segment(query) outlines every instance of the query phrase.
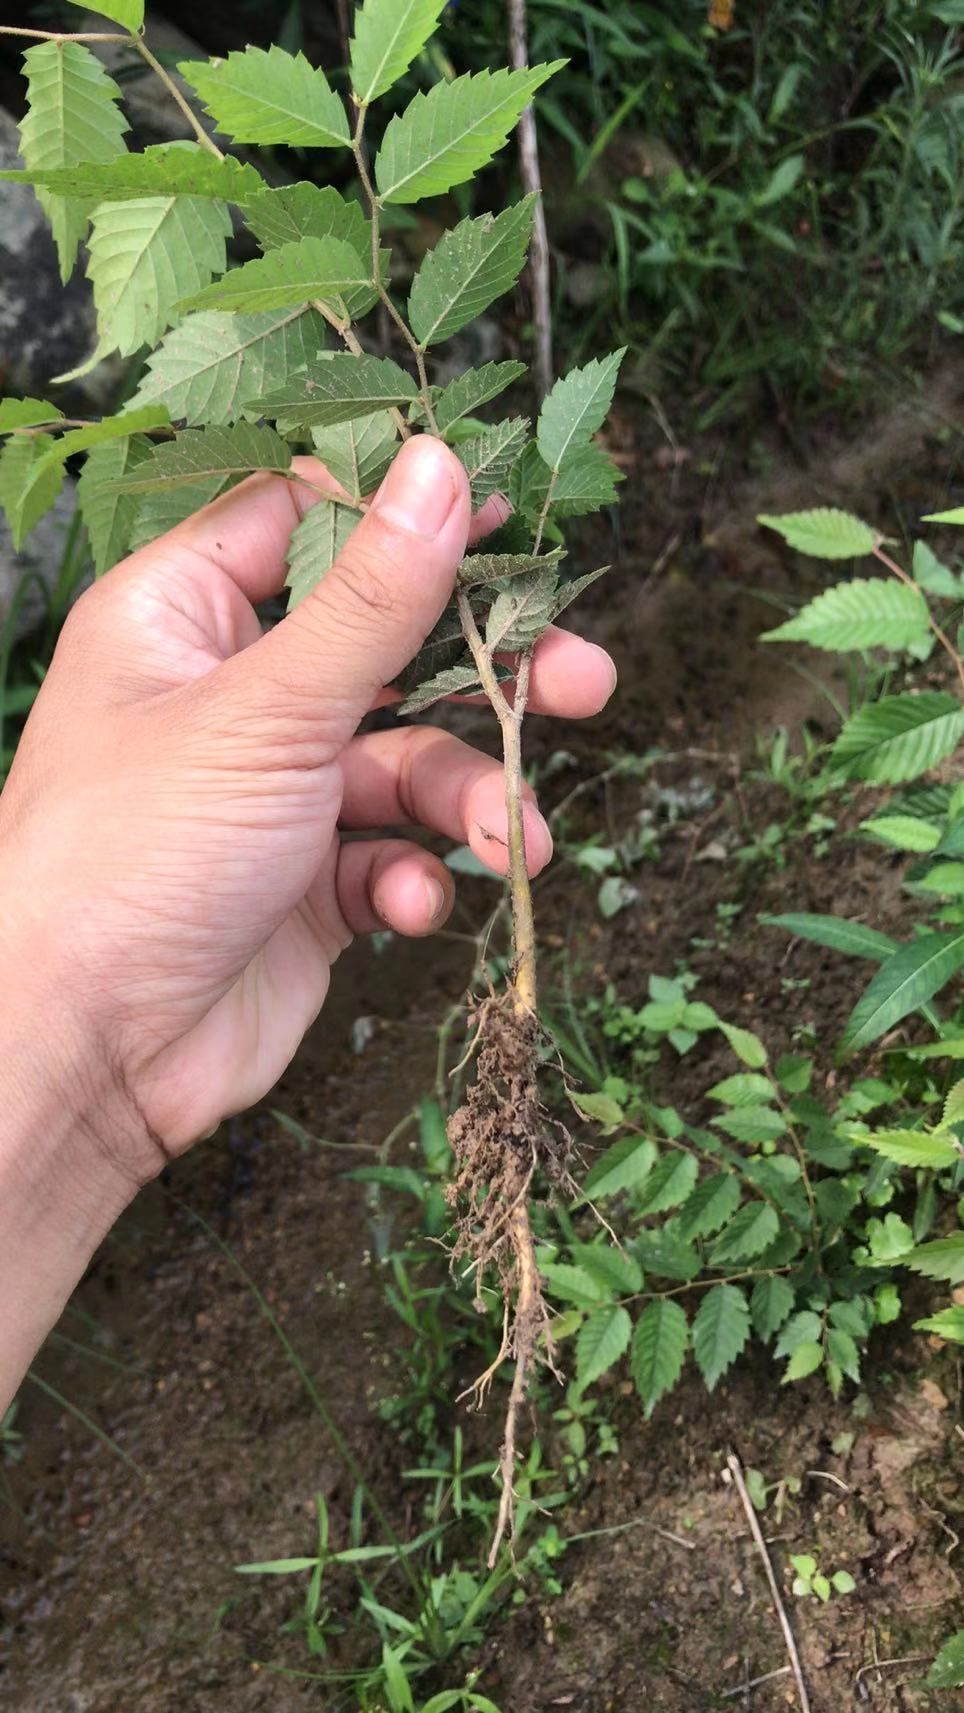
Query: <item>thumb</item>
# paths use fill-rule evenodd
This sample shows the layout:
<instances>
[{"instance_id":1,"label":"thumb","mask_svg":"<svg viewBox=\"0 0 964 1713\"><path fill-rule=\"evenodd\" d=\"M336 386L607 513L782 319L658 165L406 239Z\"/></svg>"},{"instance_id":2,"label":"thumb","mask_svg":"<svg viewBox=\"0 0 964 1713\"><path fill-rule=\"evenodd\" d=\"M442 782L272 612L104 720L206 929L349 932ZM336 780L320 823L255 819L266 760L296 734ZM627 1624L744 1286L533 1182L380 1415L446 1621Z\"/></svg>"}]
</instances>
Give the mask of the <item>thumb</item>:
<instances>
[{"instance_id":1,"label":"thumb","mask_svg":"<svg viewBox=\"0 0 964 1713\"><path fill-rule=\"evenodd\" d=\"M465 552L471 513L469 482L463 465L441 441L423 433L404 444L366 513L315 590L272 631L217 671L220 692L242 696L251 715L263 710L277 733L277 721L306 727L334 753L346 743L378 693L413 658L438 619L452 591L456 570Z\"/></svg>"}]
</instances>

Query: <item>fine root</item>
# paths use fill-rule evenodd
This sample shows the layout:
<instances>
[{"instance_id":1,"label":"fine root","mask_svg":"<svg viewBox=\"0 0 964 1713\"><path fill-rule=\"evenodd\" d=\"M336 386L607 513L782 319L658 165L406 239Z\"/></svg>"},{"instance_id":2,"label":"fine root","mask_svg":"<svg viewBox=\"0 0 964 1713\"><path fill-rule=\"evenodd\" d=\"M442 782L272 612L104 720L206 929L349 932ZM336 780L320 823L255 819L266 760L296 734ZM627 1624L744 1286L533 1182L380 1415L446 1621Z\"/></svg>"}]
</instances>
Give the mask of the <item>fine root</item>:
<instances>
[{"instance_id":1,"label":"fine root","mask_svg":"<svg viewBox=\"0 0 964 1713\"><path fill-rule=\"evenodd\" d=\"M502 1361L513 1358L515 1370L506 1415L499 1467L502 1496L488 1565L494 1566L504 1537L512 1532L519 1417L524 1407L532 1372L539 1358L558 1376L537 1263L527 1201L533 1177L538 1168L553 1189L572 1190L569 1168L571 1142L566 1130L550 1121L540 1104L537 1085L539 1022L510 989L509 994L484 1000L476 1015L477 1076L461 1109L451 1118L448 1131L457 1167L448 1198L462 1210L457 1223L453 1264L466 1259L475 1278L476 1305L482 1312L481 1285L484 1273L491 1268L498 1278L504 1306L503 1334L498 1357L465 1393L480 1408Z\"/></svg>"}]
</instances>

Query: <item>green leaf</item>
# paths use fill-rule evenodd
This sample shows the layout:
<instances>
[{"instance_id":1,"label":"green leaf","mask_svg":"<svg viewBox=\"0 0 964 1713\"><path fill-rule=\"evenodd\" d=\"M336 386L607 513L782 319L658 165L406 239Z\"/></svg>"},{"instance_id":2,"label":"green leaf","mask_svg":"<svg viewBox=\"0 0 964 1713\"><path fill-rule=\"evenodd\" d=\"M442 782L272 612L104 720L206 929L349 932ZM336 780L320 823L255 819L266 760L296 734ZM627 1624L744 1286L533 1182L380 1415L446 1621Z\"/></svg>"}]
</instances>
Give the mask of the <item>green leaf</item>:
<instances>
[{"instance_id":1,"label":"green leaf","mask_svg":"<svg viewBox=\"0 0 964 1713\"><path fill-rule=\"evenodd\" d=\"M383 479L398 449L398 430L389 411L376 411L371 414L328 427L315 427L312 431L312 438L317 456L331 474L354 499L359 500L373 493Z\"/></svg>"},{"instance_id":2,"label":"green leaf","mask_svg":"<svg viewBox=\"0 0 964 1713\"><path fill-rule=\"evenodd\" d=\"M792 1311L795 1299L793 1290L783 1277L775 1276L759 1280L754 1287L751 1299L750 1310L754 1328L761 1339L767 1341L781 1328Z\"/></svg>"},{"instance_id":3,"label":"green leaf","mask_svg":"<svg viewBox=\"0 0 964 1713\"><path fill-rule=\"evenodd\" d=\"M964 710L954 697L944 692L928 691L891 696L862 708L846 722L831 751L831 766L848 778L859 778L878 784L895 783L915 778L936 766L956 748L964 733Z\"/></svg>"},{"instance_id":4,"label":"green leaf","mask_svg":"<svg viewBox=\"0 0 964 1713\"><path fill-rule=\"evenodd\" d=\"M129 544L129 552L139 550L191 517L242 479L242 475L218 474L174 488L167 488L143 495L125 496L122 486L108 489L105 485L102 491L122 500L129 497L137 507Z\"/></svg>"},{"instance_id":5,"label":"green leaf","mask_svg":"<svg viewBox=\"0 0 964 1713\"><path fill-rule=\"evenodd\" d=\"M434 404L434 412L439 431L443 436L465 416L470 415L499 395L509 386L527 372L523 363L508 361L499 363L488 363L477 369L472 369L455 379L438 394Z\"/></svg>"},{"instance_id":6,"label":"green leaf","mask_svg":"<svg viewBox=\"0 0 964 1713\"><path fill-rule=\"evenodd\" d=\"M895 649L905 648L929 629L928 605L919 590L904 584L879 578L856 580L838 585L820 594L789 621L762 636L763 641L802 641L824 650L837 652L860 651L877 646Z\"/></svg>"},{"instance_id":7,"label":"green leaf","mask_svg":"<svg viewBox=\"0 0 964 1713\"><path fill-rule=\"evenodd\" d=\"M960 897L964 892L964 862L960 861L937 862L924 876L914 882L914 890L920 893L931 893L947 897Z\"/></svg>"},{"instance_id":8,"label":"green leaf","mask_svg":"<svg viewBox=\"0 0 964 1713\"><path fill-rule=\"evenodd\" d=\"M767 1141L774 1141L784 1134L787 1128L786 1120L771 1106L746 1105L712 1117L711 1123L741 1143L755 1146Z\"/></svg>"},{"instance_id":9,"label":"green leaf","mask_svg":"<svg viewBox=\"0 0 964 1713\"><path fill-rule=\"evenodd\" d=\"M579 1201L595 1200L637 1186L649 1175L657 1159L657 1147L649 1140L631 1136L618 1140L596 1161L584 1181Z\"/></svg>"},{"instance_id":10,"label":"green leaf","mask_svg":"<svg viewBox=\"0 0 964 1713\"><path fill-rule=\"evenodd\" d=\"M964 932L924 934L901 947L884 962L851 1013L841 1041L841 1049L848 1054L853 1054L878 1039L904 1018L939 992L964 964Z\"/></svg>"},{"instance_id":11,"label":"green leaf","mask_svg":"<svg viewBox=\"0 0 964 1713\"><path fill-rule=\"evenodd\" d=\"M752 1070L761 1070L767 1062L767 1050L757 1035L748 1030L728 1024L717 1019L715 1026L721 1030L736 1056Z\"/></svg>"},{"instance_id":12,"label":"green leaf","mask_svg":"<svg viewBox=\"0 0 964 1713\"><path fill-rule=\"evenodd\" d=\"M875 1263L887 1264L904 1258L914 1246L913 1233L905 1221L897 1214L888 1213L883 1220L869 1220L866 1231L871 1254Z\"/></svg>"},{"instance_id":13,"label":"green leaf","mask_svg":"<svg viewBox=\"0 0 964 1713\"><path fill-rule=\"evenodd\" d=\"M55 423L63 418L63 413L59 408L44 401L28 397L24 398L9 397L0 399L0 433L5 433L17 428L24 428Z\"/></svg>"},{"instance_id":14,"label":"green leaf","mask_svg":"<svg viewBox=\"0 0 964 1713\"><path fill-rule=\"evenodd\" d=\"M579 1333L576 1348L576 1378L578 1386L582 1389L591 1384L616 1363L628 1347L632 1332L632 1324L627 1310L620 1305L608 1305L593 1312L585 1321Z\"/></svg>"},{"instance_id":15,"label":"green leaf","mask_svg":"<svg viewBox=\"0 0 964 1713\"><path fill-rule=\"evenodd\" d=\"M757 1073L746 1072L734 1074L713 1086L707 1092L707 1098L716 1100L728 1106L737 1107L770 1102L773 1098L773 1088L768 1078Z\"/></svg>"},{"instance_id":16,"label":"green leaf","mask_svg":"<svg viewBox=\"0 0 964 1713\"><path fill-rule=\"evenodd\" d=\"M952 1139L938 1134L896 1129L881 1131L871 1134L854 1133L852 1139L856 1144L868 1147L885 1158L905 1167L942 1169L955 1165L962 1155Z\"/></svg>"},{"instance_id":17,"label":"green leaf","mask_svg":"<svg viewBox=\"0 0 964 1713\"><path fill-rule=\"evenodd\" d=\"M673 1150L663 1157L648 1176L640 1194L636 1199L636 1210L642 1216L668 1211L686 1201L694 1188L698 1171L698 1162L693 1155Z\"/></svg>"},{"instance_id":18,"label":"green leaf","mask_svg":"<svg viewBox=\"0 0 964 1713\"><path fill-rule=\"evenodd\" d=\"M803 913L790 913L778 915L764 915L759 918L764 925L782 928L796 937L854 956L882 962L898 949L899 942L884 934L861 923L837 917Z\"/></svg>"},{"instance_id":19,"label":"green leaf","mask_svg":"<svg viewBox=\"0 0 964 1713\"><path fill-rule=\"evenodd\" d=\"M253 471L266 470L285 473L291 466L291 449L271 428L240 423L231 428L215 426L185 430L173 440L153 448L151 457L111 486L113 491L129 493L146 493L159 489L170 489L218 478L243 476Z\"/></svg>"},{"instance_id":20,"label":"green leaf","mask_svg":"<svg viewBox=\"0 0 964 1713\"><path fill-rule=\"evenodd\" d=\"M554 478L533 441L526 449L513 471L510 494L514 509L530 522L535 523L541 515L551 486L550 516L561 518L580 516L597 511L615 502L617 485L624 480L623 474L601 447L593 443L570 452L562 469Z\"/></svg>"},{"instance_id":21,"label":"green leaf","mask_svg":"<svg viewBox=\"0 0 964 1713\"><path fill-rule=\"evenodd\" d=\"M371 227L358 201L344 197L332 187L300 181L290 185L274 188L263 187L245 203L244 218L263 250L269 250L310 237L320 240L331 237L347 242L366 260L371 256Z\"/></svg>"},{"instance_id":22,"label":"green leaf","mask_svg":"<svg viewBox=\"0 0 964 1713\"><path fill-rule=\"evenodd\" d=\"M367 105L389 90L404 74L430 38L448 0L365 0L355 13L354 33L350 51L350 67L352 90L359 104Z\"/></svg>"},{"instance_id":23,"label":"green leaf","mask_svg":"<svg viewBox=\"0 0 964 1713\"><path fill-rule=\"evenodd\" d=\"M744 1292L731 1284L719 1284L707 1292L693 1321L692 1339L695 1358L708 1389L712 1392L721 1378L744 1349L750 1334L750 1319Z\"/></svg>"},{"instance_id":24,"label":"green leaf","mask_svg":"<svg viewBox=\"0 0 964 1713\"><path fill-rule=\"evenodd\" d=\"M933 514L925 514L922 519L923 522L929 522L959 525L964 524L964 507L959 506Z\"/></svg>"},{"instance_id":25,"label":"green leaf","mask_svg":"<svg viewBox=\"0 0 964 1713\"><path fill-rule=\"evenodd\" d=\"M380 200L387 203L412 203L428 196L440 195L471 178L501 149L536 90L566 62L562 60L518 71L480 72L437 83L427 93L419 92L404 112L390 120L374 167Z\"/></svg>"},{"instance_id":26,"label":"green leaf","mask_svg":"<svg viewBox=\"0 0 964 1713\"><path fill-rule=\"evenodd\" d=\"M178 303L181 311L210 307L224 310L253 312L273 310L321 298L345 319L364 312L376 295L372 284L371 263L343 238L305 238L281 246L230 271L226 276Z\"/></svg>"},{"instance_id":27,"label":"green leaf","mask_svg":"<svg viewBox=\"0 0 964 1713\"><path fill-rule=\"evenodd\" d=\"M902 1264L927 1277L947 1282L954 1288L964 1283L964 1231L959 1231L949 1236L937 1239L911 1249L901 1254L899 1258Z\"/></svg>"},{"instance_id":28,"label":"green leaf","mask_svg":"<svg viewBox=\"0 0 964 1713\"><path fill-rule=\"evenodd\" d=\"M433 250L428 251L413 281L408 304L410 327L423 349L449 338L471 322L514 285L525 263L535 213L536 197L534 193L495 216L490 214L464 220L443 235Z\"/></svg>"},{"instance_id":29,"label":"green leaf","mask_svg":"<svg viewBox=\"0 0 964 1713\"><path fill-rule=\"evenodd\" d=\"M955 1304L933 1315L914 1322L914 1329L932 1333L949 1342L964 1345L964 1305Z\"/></svg>"},{"instance_id":30,"label":"green leaf","mask_svg":"<svg viewBox=\"0 0 964 1713\"><path fill-rule=\"evenodd\" d=\"M222 202L173 196L164 198L104 202L94 211L88 270L97 310L100 354L117 349L123 355L131 355L143 345L154 346L173 318L179 301L204 286L226 267L225 241L232 229L229 212Z\"/></svg>"},{"instance_id":31,"label":"green leaf","mask_svg":"<svg viewBox=\"0 0 964 1713\"><path fill-rule=\"evenodd\" d=\"M287 555L288 569L286 583L290 591L289 611L298 605L314 588L331 567L345 543L361 520L359 512L336 503L320 499L306 514L291 536Z\"/></svg>"},{"instance_id":32,"label":"green leaf","mask_svg":"<svg viewBox=\"0 0 964 1713\"><path fill-rule=\"evenodd\" d=\"M776 1344L774 1354L778 1357L791 1355L801 1343L818 1341L821 1335L821 1317L809 1309L796 1313L785 1325Z\"/></svg>"},{"instance_id":33,"label":"green leaf","mask_svg":"<svg viewBox=\"0 0 964 1713\"><path fill-rule=\"evenodd\" d=\"M268 50L250 46L242 52L231 52L222 60L180 62L178 69L197 94L220 131L237 143L302 147L335 147L351 145L346 110L321 69L312 67L301 52L291 55L273 43Z\"/></svg>"},{"instance_id":34,"label":"green leaf","mask_svg":"<svg viewBox=\"0 0 964 1713\"><path fill-rule=\"evenodd\" d=\"M391 1713L415 1713L414 1700L408 1677L400 1654L393 1650L387 1640L382 1646L382 1669Z\"/></svg>"},{"instance_id":35,"label":"green leaf","mask_svg":"<svg viewBox=\"0 0 964 1713\"><path fill-rule=\"evenodd\" d=\"M545 554L519 553L471 553L460 563L457 573L459 583L462 587L499 586L508 580L521 577L532 572L549 572L557 567L565 556L565 549L559 548Z\"/></svg>"},{"instance_id":36,"label":"green leaf","mask_svg":"<svg viewBox=\"0 0 964 1713\"><path fill-rule=\"evenodd\" d=\"M489 611L485 633L486 646L492 651L526 649L531 648L548 627L555 615L555 598L558 581L557 570L553 568L529 571L517 577L497 595Z\"/></svg>"},{"instance_id":37,"label":"green leaf","mask_svg":"<svg viewBox=\"0 0 964 1713\"><path fill-rule=\"evenodd\" d=\"M156 400L164 405L172 418L188 425L227 425L254 413L246 412L243 399L279 386L314 360L325 346L325 324L316 311L295 307L247 316L211 311L189 315L167 335L149 358L134 403Z\"/></svg>"},{"instance_id":38,"label":"green leaf","mask_svg":"<svg viewBox=\"0 0 964 1713\"><path fill-rule=\"evenodd\" d=\"M487 430L484 434L462 442L456 448L457 455L469 477L473 510L478 510L491 495L507 492L510 473L525 442L530 427L526 418L508 418Z\"/></svg>"},{"instance_id":39,"label":"green leaf","mask_svg":"<svg viewBox=\"0 0 964 1713\"><path fill-rule=\"evenodd\" d=\"M697 1249L681 1241L677 1220L671 1219L663 1226L641 1231L632 1245L645 1273L682 1282L689 1282L702 1271L702 1261Z\"/></svg>"},{"instance_id":40,"label":"green leaf","mask_svg":"<svg viewBox=\"0 0 964 1713\"><path fill-rule=\"evenodd\" d=\"M79 161L106 162L123 153L127 121L118 107L122 92L93 53L82 43L49 41L27 49L23 61L27 82L27 112L20 128L21 153L29 173L72 166ZM50 221L59 256L61 276L65 284L73 269L78 245L88 232L89 203L38 190L38 198Z\"/></svg>"},{"instance_id":41,"label":"green leaf","mask_svg":"<svg viewBox=\"0 0 964 1713\"><path fill-rule=\"evenodd\" d=\"M481 683L477 668L471 660L447 668L421 684L407 695L396 711L403 715L413 715L421 712L441 699L480 689Z\"/></svg>"},{"instance_id":42,"label":"green leaf","mask_svg":"<svg viewBox=\"0 0 964 1713\"><path fill-rule=\"evenodd\" d=\"M724 1225L736 1208L740 1199L740 1183L734 1172L721 1172L706 1178L693 1190L679 1216L680 1235L687 1241L711 1235Z\"/></svg>"},{"instance_id":43,"label":"green leaf","mask_svg":"<svg viewBox=\"0 0 964 1713\"><path fill-rule=\"evenodd\" d=\"M220 159L196 143L181 142L152 146L137 154L122 153L104 160L73 159L67 164L46 165L25 172L11 169L0 172L0 179L34 184L59 195L77 198L94 205L102 201L135 200L176 194L219 199L240 204L265 189L264 181L254 168L231 157Z\"/></svg>"},{"instance_id":44,"label":"green leaf","mask_svg":"<svg viewBox=\"0 0 964 1713\"><path fill-rule=\"evenodd\" d=\"M834 560L862 556L871 553L881 538L878 532L854 516L836 508L816 508L810 510L780 515L761 514L756 518L759 524L774 530L793 548L812 557Z\"/></svg>"},{"instance_id":45,"label":"green leaf","mask_svg":"<svg viewBox=\"0 0 964 1713\"><path fill-rule=\"evenodd\" d=\"M964 1628L949 1639L940 1650L929 1671L926 1681L928 1687L937 1689L957 1687L964 1685Z\"/></svg>"},{"instance_id":46,"label":"green leaf","mask_svg":"<svg viewBox=\"0 0 964 1713\"><path fill-rule=\"evenodd\" d=\"M569 1089L568 1094L571 1102L580 1115L603 1126L603 1134L610 1134L625 1122L625 1114L622 1106L611 1096L605 1093L576 1091Z\"/></svg>"},{"instance_id":47,"label":"green leaf","mask_svg":"<svg viewBox=\"0 0 964 1713\"><path fill-rule=\"evenodd\" d=\"M782 1384L790 1383L807 1377L815 1372L823 1363L824 1353L822 1345L815 1341L804 1341L796 1347L788 1362L782 1378Z\"/></svg>"},{"instance_id":48,"label":"green leaf","mask_svg":"<svg viewBox=\"0 0 964 1713\"><path fill-rule=\"evenodd\" d=\"M921 588L940 597L952 599L960 599L962 587L960 578L939 560L930 547L924 541L916 541L913 551L913 576Z\"/></svg>"},{"instance_id":49,"label":"green leaf","mask_svg":"<svg viewBox=\"0 0 964 1713\"><path fill-rule=\"evenodd\" d=\"M370 415L378 410L406 404L416 396L417 389L413 380L391 360L367 356L357 357L349 353L335 353L326 360L309 366L304 375L294 377L283 388L250 402L250 408L277 420L281 432L328 426Z\"/></svg>"},{"instance_id":50,"label":"green leaf","mask_svg":"<svg viewBox=\"0 0 964 1713\"><path fill-rule=\"evenodd\" d=\"M709 1256L709 1264L715 1268L726 1263L747 1261L761 1254L775 1238L780 1227L776 1211L767 1202L751 1201L739 1209L712 1246Z\"/></svg>"},{"instance_id":51,"label":"green leaf","mask_svg":"<svg viewBox=\"0 0 964 1713\"><path fill-rule=\"evenodd\" d=\"M0 450L0 504L5 512L15 548L19 550L25 538L56 501L64 480L63 465L58 461L48 462L46 456L57 444L50 435L40 434L33 436L12 436Z\"/></svg>"},{"instance_id":52,"label":"green leaf","mask_svg":"<svg viewBox=\"0 0 964 1713\"><path fill-rule=\"evenodd\" d=\"M587 446L607 416L612 402L619 370L626 348L622 348L603 359L594 360L557 381L543 403L537 426L537 442L539 454L550 471L557 472L563 467L568 456Z\"/></svg>"},{"instance_id":53,"label":"green leaf","mask_svg":"<svg viewBox=\"0 0 964 1713\"><path fill-rule=\"evenodd\" d=\"M675 1385L681 1374L689 1341L689 1329L685 1312L674 1300L665 1297L654 1299L643 1311L634 1330L630 1363L633 1379L644 1403L647 1419L651 1416L657 1403Z\"/></svg>"},{"instance_id":54,"label":"green leaf","mask_svg":"<svg viewBox=\"0 0 964 1713\"><path fill-rule=\"evenodd\" d=\"M148 430L170 426L169 414L163 405L149 404L90 424L84 427L66 432L56 439L45 460L51 464L55 462L65 463L68 458L106 443Z\"/></svg>"},{"instance_id":55,"label":"green leaf","mask_svg":"<svg viewBox=\"0 0 964 1713\"><path fill-rule=\"evenodd\" d=\"M144 24L144 0L95 0L94 4L85 0L68 0L69 3L85 11L91 11L120 24L132 33L139 31Z\"/></svg>"},{"instance_id":56,"label":"green leaf","mask_svg":"<svg viewBox=\"0 0 964 1713\"><path fill-rule=\"evenodd\" d=\"M608 1285L603 1285L583 1268L563 1263L549 1263L540 1261L540 1272L552 1297L575 1303L581 1307L592 1307L611 1294Z\"/></svg>"},{"instance_id":57,"label":"green leaf","mask_svg":"<svg viewBox=\"0 0 964 1713\"><path fill-rule=\"evenodd\" d=\"M964 1078L953 1086L946 1096L943 1109L941 1122L944 1127L961 1125L964 1121Z\"/></svg>"},{"instance_id":58,"label":"green leaf","mask_svg":"<svg viewBox=\"0 0 964 1713\"><path fill-rule=\"evenodd\" d=\"M848 1332L838 1328L829 1328L827 1335L827 1347L828 1359L833 1363L850 1379L856 1383L860 1381L860 1356L858 1347L853 1336Z\"/></svg>"},{"instance_id":59,"label":"green leaf","mask_svg":"<svg viewBox=\"0 0 964 1713\"><path fill-rule=\"evenodd\" d=\"M631 1255L614 1247L610 1241L600 1243L586 1244L573 1244L571 1248L572 1258L609 1290L621 1294L631 1294L641 1290L643 1283L643 1275L638 1261Z\"/></svg>"},{"instance_id":60,"label":"green leaf","mask_svg":"<svg viewBox=\"0 0 964 1713\"><path fill-rule=\"evenodd\" d=\"M136 435L95 448L86 460L78 482L78 500L90 543L96 576L100 576L125 556L129 549L139 502L138 497L114 490L107 491L103 484L116 482L151 456L152 445L144 436Z\"/></svg>"},{"instance_id":61,"label":"green leaf","mask_svg":"<svg viewBox=\"0 0 964 1713\"><path fill-rule=\"evenodd\" d=\"M896 814L876 817L862 822L859 829L889 847L912 853L927 853L935 850L941 839L940 829L935 825L917 817Z\"/></svg>"}]
</instances>

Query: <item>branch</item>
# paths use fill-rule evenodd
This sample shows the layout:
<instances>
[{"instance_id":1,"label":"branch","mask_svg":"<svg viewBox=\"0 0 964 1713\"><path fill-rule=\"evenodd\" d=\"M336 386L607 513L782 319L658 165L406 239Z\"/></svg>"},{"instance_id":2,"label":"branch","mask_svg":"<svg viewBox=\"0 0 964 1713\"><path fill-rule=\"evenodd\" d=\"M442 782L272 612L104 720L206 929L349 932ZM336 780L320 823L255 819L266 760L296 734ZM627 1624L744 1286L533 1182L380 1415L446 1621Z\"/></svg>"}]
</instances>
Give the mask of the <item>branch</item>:
<instances>
[{"instance_id":1,"label":"branch","mask_svg":"<svg viewBox=\"0 0 964 1713\"><path fill-rule=\"evenodd\" d=\"M59 32L5 25L0 25L0 35L7 35L15 37L58 42L74 41L81 42L111 42L128 43L132 39L129 35L107 32Z\"/></svg>"},{"instance_id":2,"label":"branch","mask_svg":"<svg viewBox=\"0 0 964 1713\"><path fill-rule=\"evenodd\" d=\"M536 385L540 403L553 385L553 370L550 255L543 199L537 134L534 110L530 105L521 116L518 127L520 170L525 192L536 196L530 259L530 271L536 351L535 369ZM528 40L526 0L508 0L510 64L515 71L528 67Z\"/></svg>"},{"instance_id":3,"label":"branch","mask_svg":"<svg viewBox=\"0 0 964 1713\"><path fill-rule=\"evenodd\" d=\"M140 36L132 36L127 38L145 62L160 80L186 119L201 146L221 161L225 158L223 153L207 132L170 75L154 55Z\"/></svg>"},{"instance_id":4,"label":"branch","mask_svg":"<svg viewBox=\"0 0 964 1713\"><path fill-rule=\"evenodd\" d=\"M801 1713L811 1713L810 1703L796 1644L758 1520L747 1491L742 1469L738 1458L732 1453L727 1456L727 1467L734 1482L747 1519L752 1537L762 1561L770 1591L783 1634L785 1644L799 1699Z\"/></svg>"}]
</instances>

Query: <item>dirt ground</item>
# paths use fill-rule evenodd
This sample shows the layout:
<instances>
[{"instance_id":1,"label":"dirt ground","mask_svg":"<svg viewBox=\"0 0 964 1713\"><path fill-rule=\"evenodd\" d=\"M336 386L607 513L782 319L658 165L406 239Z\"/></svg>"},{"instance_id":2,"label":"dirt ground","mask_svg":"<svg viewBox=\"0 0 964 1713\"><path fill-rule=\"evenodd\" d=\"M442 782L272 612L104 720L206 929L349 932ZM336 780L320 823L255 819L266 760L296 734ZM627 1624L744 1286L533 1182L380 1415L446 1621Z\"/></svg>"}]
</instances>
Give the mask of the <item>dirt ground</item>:
<instances>
[{"instance_id":1,"label":"dirt ground","mask_svg":"<svg viewBox=\"0 0 964 1713\"><path fill-rule=\"evenodd\" d=\"M112 1437L130 1466L34 1382L22 1394L23 1460L0 1471L8 1504L0 1510L0 1706L28 1713L263 1713L354 1704L267 1666L311 1667L299 1637L281 1632L299 1598L286 1580L236 1578L234 1564L313 1551L313 1494L326 1494L336 1537L344 1539L353 1486L250 1291L220 1244L226 1244L272 1306L395 1525L418 1531L417 1495L398 1478L410 1459L374 1408L395 1381L400 1326L385 1304L362 1185L344 1179L353 1144L378 1144L434 1080L437 1025L470 976L473 935L494 894L484 881L466 882L452 936L433 945L357 946L339 968L332 1002L270 1102L222 1132L143 1195L98 1256L61 1330L121 1367L51 1343L35 1372ZM558 1521L565 1535L586 1535L560 1561L561 1595L534 1589L493 1624L480 1648L442 1670L430 1688L455 1687L470 1664L483 1668L479 1686L508 1713L703 1713L726 1706L772 1713L797 1705L773 1602L725 1463L730 1450L772 1482L799 1477L800 1493L762 1521L784 1590L788 1554L821 1548L826 1564L851 1570L857 1592L827 1605L789 1600L814 1713L951 1708L955 1697L919 1688L933 1651L962 1620L958 1532L964 1505L958 1471L964 1433L959 1361L909 1332L882 1342L863 1416L812 1381L783 1391L766 1359L742 1361L710 1401L695 1379L684 1383L647 1423L619 1374L607 1390L619 1451L593 1464L586 1489ZM825 695L754 639L775 617L766 599L796 588L800 572L752 524L757 511L840 502L887 522L964 497L946 436L964 393L964 371L944 375L917 400L860 431L831 437L805 470L765 437L740 464L723 443L673 450L642 404L623 406L613 441L631 474L615 540L596 542L618 570L584 622L616 652L623 686L611 712L577 735L532 722L531 753L546 758L560 742L571 755L545 786L549 808L620 752L673 751L656 778L680 787L696 777L714 789L712 806L665 833L657 860L637 872L644 897L611 928L600 922L587 878L562 861L538 890L549 953L568 944L588 988L610 979L631 1002L681 957L701 976L701 995L781 1047L794 1027L812 1022L830 1037L851 1005L859 975L816 947L799 947L788 964L783 940L754 925L757 912L781 907L848 910L881 927L899 919L898 864L881 892L881 862L842 840L822 859L807 840L792 845L785 871L706 859L727 826L760 827L779 807L749 776L757 731L833 728ZM648 800L643 780L586 789L578 815L623 830ZM723 952L691 945L716 934L716 904L740 899L745 930ZM282 1110L337 1147L304 1147L270 1115ZM472 1434L495 1458L500 1423L498 1398Z\"/></svg>"}]
</instances>

